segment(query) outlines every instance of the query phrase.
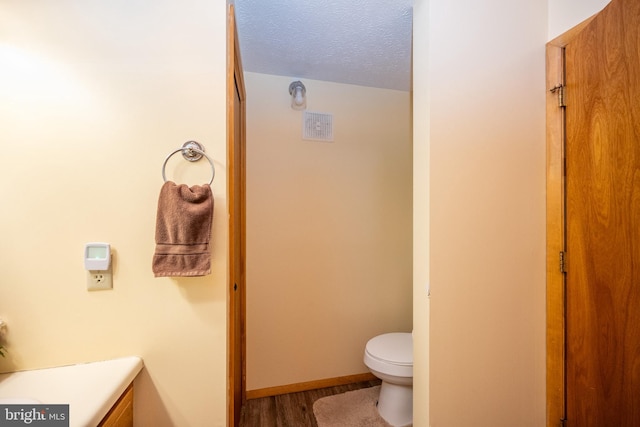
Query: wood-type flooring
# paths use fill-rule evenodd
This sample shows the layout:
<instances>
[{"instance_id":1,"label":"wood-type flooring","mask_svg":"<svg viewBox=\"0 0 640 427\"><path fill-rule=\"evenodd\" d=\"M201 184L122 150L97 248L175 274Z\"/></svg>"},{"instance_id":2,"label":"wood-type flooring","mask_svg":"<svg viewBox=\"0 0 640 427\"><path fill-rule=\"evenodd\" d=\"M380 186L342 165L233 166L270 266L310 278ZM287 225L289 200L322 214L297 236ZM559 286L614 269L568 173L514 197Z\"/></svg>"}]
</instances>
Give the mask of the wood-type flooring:
<instances>
[{"instance_id":1,"label":"wood-type flooring","mask_svg":"<svg viewBox=\"0 0 640 427\"><path fill-rule=\"evenodd\" d=\"M368 381L326 388L267 397L247 400L241 409L240 427L318 427L313 411L313 403L319 398L374 386L381 384L379 380Z\"/></svg>"}]
</instances>

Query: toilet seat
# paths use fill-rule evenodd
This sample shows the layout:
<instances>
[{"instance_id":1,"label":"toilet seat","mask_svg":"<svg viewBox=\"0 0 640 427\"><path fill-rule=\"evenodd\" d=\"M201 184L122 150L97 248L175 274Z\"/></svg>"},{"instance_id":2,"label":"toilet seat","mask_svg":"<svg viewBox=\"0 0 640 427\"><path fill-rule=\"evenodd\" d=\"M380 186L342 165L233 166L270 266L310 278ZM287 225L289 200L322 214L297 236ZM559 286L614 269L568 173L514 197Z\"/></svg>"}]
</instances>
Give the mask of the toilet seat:
<instances>
[{"instance_id":1,"label":"toilet seat","mask_svg":"<svg viewBox=\"0 0 640 427\"><path fill-rule=\"evenodd\" d=\"M411 333L389 333L377 336L369 340L365 348L364 363L371 369L389 375L401 377L413 377L413 342Z\"/></svg>"}]
</instances>

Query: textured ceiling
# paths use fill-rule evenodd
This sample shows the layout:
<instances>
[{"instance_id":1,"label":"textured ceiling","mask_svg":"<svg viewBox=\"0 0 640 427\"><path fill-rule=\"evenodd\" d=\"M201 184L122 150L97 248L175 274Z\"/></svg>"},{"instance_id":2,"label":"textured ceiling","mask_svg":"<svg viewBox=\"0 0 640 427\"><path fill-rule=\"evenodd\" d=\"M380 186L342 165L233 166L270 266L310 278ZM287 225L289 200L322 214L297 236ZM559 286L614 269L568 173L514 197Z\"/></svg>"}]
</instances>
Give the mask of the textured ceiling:
<instances>
[{"instance_id":1,"label":"textured ceiling","mask_svg":"<svg viewBox=\"0 0 640 427\"><path fill-rule=\"evenodd\" d=\"M245 71L312 79L398 90L410 90L411 80L412 0L235 0L236 17L243 65Z\"/></svg>"}]
</instances>

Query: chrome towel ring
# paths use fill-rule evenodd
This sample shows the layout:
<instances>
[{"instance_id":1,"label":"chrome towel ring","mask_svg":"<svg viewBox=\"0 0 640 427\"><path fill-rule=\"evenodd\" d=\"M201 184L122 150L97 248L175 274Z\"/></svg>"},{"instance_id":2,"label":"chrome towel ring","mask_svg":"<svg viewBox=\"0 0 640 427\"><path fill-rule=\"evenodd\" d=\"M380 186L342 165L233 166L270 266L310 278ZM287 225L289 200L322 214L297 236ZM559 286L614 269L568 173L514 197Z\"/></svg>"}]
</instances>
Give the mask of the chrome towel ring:
<instances>
[{"instance_id":1,"label":"chrome towel ring","mask_svg":"<svg viewBox=\"0 0 640 427\"><path fill-rule=\"evenodd\" d=\"M187 141L181 146L183 147L177 149L172 152L166 157L162 166L162 173L163 181L166 182L165 169L168 161L175 153L182 152L183 157L188 161L193 162L197 161L204 157L207 159L211 166L212 170L212 176L209 185L212 184L215 177L215 169L214 164L212 160L204 151L204 147L199 143L195 141Z\"/></svg>"}]
</instances>

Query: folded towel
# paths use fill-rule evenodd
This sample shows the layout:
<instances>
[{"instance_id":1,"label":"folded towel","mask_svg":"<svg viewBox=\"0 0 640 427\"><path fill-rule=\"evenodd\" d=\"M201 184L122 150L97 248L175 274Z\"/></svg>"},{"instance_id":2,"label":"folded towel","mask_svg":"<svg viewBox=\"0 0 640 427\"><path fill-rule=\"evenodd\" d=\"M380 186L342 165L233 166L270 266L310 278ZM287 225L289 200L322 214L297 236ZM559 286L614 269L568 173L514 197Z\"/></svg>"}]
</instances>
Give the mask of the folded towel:
<instances>
[{"instance_id":1,"label":"folded towel","mask_svg":"<svg viewBox=\"0 0 640 427\"><path fill-rule=\"evenodd\" d=\"M163 186L160 193L158 204L155 239L156 245L152 268L155 277L182 276L202 276L210 274L210 258L209 244L213 214L213 197L210 186L206 184L189 187L183 184L178 185L168 180Z\"/></svg>"}]
</instances>

